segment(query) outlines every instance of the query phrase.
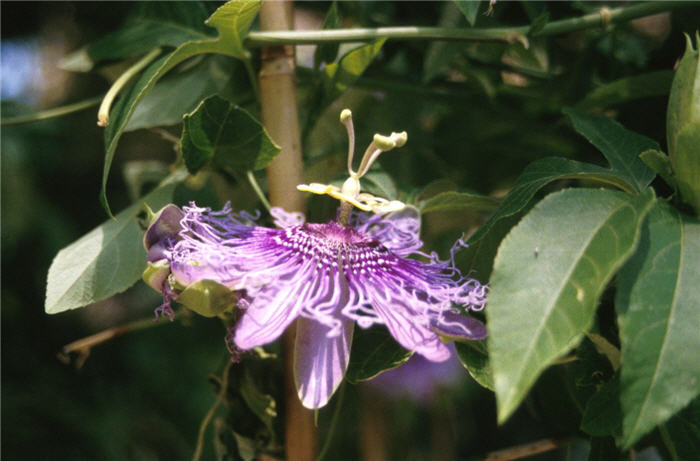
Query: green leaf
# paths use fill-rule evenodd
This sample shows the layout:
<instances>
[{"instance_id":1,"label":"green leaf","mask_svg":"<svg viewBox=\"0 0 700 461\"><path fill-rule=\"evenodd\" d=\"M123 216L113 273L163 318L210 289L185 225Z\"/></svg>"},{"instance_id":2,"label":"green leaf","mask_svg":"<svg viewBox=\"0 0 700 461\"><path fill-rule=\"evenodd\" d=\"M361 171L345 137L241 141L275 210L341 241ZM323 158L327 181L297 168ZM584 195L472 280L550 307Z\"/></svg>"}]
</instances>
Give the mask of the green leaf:
<instances>
[{"instance_id":1,"label":"green leaf","mask_svg":"<svg viewBox=\"0 0 700 461\"><path fill-rule=\"evenodd\" d=\"M107 221L59 252L52 262L48 274L45 310L49 315L82 307L124 291L139 280L146 266L146 253L142 243L143 233L138 223L137 216L142 210L144 202L152 208L159 209L170 201L175 187L185 176L184 172L178 171L162 182L159 187L117 215L115 219Z\"/></svg>"},{"instance_id":2,"label":"green leaf","mask_svg":"<svg viewBox=\"0 0 700 461\"><path fill-rule=\"evenodd\" d=\"M667 135L669 156L678 182L681 197L695 208L696 213L700 216L700 54L698 50L693 48L690 38L686 36L687 40L686 52L680 62L674 78L670 94L667 115ZM700 45L700 35L696 34L696 44Z\"/></svg>"},{"instance_id":3,"label":"green leaf","mask_svg":"<svg viewBox=\"0 0 700 461\"><path fill-rule=\"evenodd\" d=\"M413 353L401 347L384 326L375 326L367 329L355 328L349 364L345 377L349 382L354 384L371 379L382 372L396 367L407 361Z\"/></svg>"},{"instance_id":4,"label":"green leaf","mask_svg":"<svg viewBox=\"0 0 700 461\"><path fill-rule=\"evenodd\" d=\"M662 177L666 183L674 189L674 191L678 190L678 184L673 171L670 159L666 154L658 150L651 149L645 151L640 154L640 159L650 168Z\"/></svg>"},{"instance_id":5,"label":"green leaf","mask_svg":"<svg viewBox=\"0 0 700 461\"><path fill-rule=\"evenodd\" d=\"M610 437L593 437L590 442L590 450L586 461L628 461L630 457L626 454L620 453L616 446L614 438Z\"/></svg>"},{"instance_id":6,"label":"green leaf","mask_svg":"<svg viewBox=\"0 0 700 461\"><path fill-rule=\"evenodd\" d=\"M420 209L423 214L432 212L443 211L458 211L474 213L488 213L492 212L498 208L499 200L495 198L472 193L464 192L449 191L440 193L421 203Z\"/></svg>"},{"instance_id":7,"label":"green leaf","mask_svg":"<svg viewBox=\"0 0 700 461\"><path fill-rule=\"evenodd\" d=\"M581 110L589 110L595 108L606 108L630 101L643 98L665 95L669 93L673 76L673 71L669 70L662 70L626 77L600 86L588 93L582 101L578 103L576 107Z\"/></svg>"},{"instance_id":8,"label":"green leaf","mask_svg":"<svg viewBox=\"0 0 700 461\"><path fill-rule=\"evenodd\" d=\"M624 446L629 447L655 426L662 423L690 402L700 391L700 362L697 357L700 346L699 326L700 318L700 223L681 214L666 204L658 203L649 214L638 250L620 272L618 279L618 288L615 300L622 347L621 400L624 413Z\"/></svg>"},{"instance_id":9,"label":"green leaf","mask_svg":"<svg viewBox=\"0 0 700 461\"><path fill-rule=\"evenodd\" d=\"M644 164L639 157L640 152L650 149L661 149L656 141L628 130L612 119L604 116L590 114L571 108L563 110L570 118L576 131L602 152L614 170L634 186L636 192L641 192L653 179L655 175L653 171Z\"/></svg>"},{"instance_id":10,"label":"green leaf","mask_svg":"<svg viewBox=\"0 0 700 461\"><path fill-rule=\"evenodd\" d=\"M326 100L330 102L342 94L353 85L375 58L381 49L387 38L382 38L354 49L348 52L337 62L329 64L324 68L323 81L324 91Z\"/></svg>"},{"instance_id":11,"label":"green leaf","mask_svg":"<svg viewBox=\"0 0 700 461\"><path fill-rule=\"evenodd\" d=\"M362 190L377 196L388 199L397 199L399 192L391 176L382 171L377 171L376 168L363 176L362 181ZM338 186L342 188L342 183Z\"/></svg>"},{"instance_id":12,"label":"green leaf","mask_svg":"<svg viewBox=\"0 0 700 461\"><path fill-rule=\"evenodd\" d=\"M126 132L138 129L181 124L183 114L193 111L202 100L214 94L222 95L230 92L231 87L240 87L232 78L237 62L227 57L214 56L206 58L198 65L179 72L174 72L162 78L137 106L124 130Z\"/></svg>"},{"instance_id":13,"label":"green leaf","mask_svg":"<svg viewBox=\"0 0 700 461\"><path fill-rule=\"evenodd\" d=\"M111 213L106 196L106 186L109 173L118 142L136 107L162 76L175 66L187 59L202 53L218 53L241 59L248 59L247 53L242 46L243 37L256 15L260 5L260 1L235 1L224 4L207 20L207 24L216 27L219 32L219 37L211 40L192 41L184 43L171 53L161 57L146 68L138 79L122 96L111 112L110 123L105 130L105 140L106 152L100 196L100 201L107 212L111 217Z\"/></svg>"},{"instance_id":14,"label":"green leaf","mask_svg":"<svg viewBox=\"0 0 700 461\"><path fill-rule=\"evenodd\" d=\"M536 34L542 30L546 25L549 21L550 16L548 11L544 11L534 18L530 26L527 33L528 36L532 36Z\"/></svg>"},{"instance_id":15,"label":"green leaf","mask_svg":"<svg viewBox=\"0 0 700 461\"><path fill-rule=\"evenodd\" d=\"M115 60L129 57L147 52L156 47L165 46L176 47L185 42L196 40L208 39L212 37L202 31L179 24L170 22L165 22L154 19L146 19L142 18L131 22L114 32L106 35L96 42L88 46L87 52L94 63L109 60Z\"/></svg>"},{"instance_id":16,"label":"green leaf","mask_svg":"<svg viewBox=\"0 0 700 461\"><path fill-rule=\"evenodd\" d=\"M579 179L593 181L613 185L623 190L630 191L634 190L633 186L623 177L615 171L594 165L556 157L551 157L538 160L530 164L523 172L498 209L479 229L468 241L469 247L459 253L458 262L466 271L475 270L477 276L483 280L487 280L491 272L492 263L501 240L519 219L520 214L534 196L536 192L546 185L554 181L564 179Z\"/></svg>"},{"instance_id":17,"label":"green leaf","mask_svg":"<svg viewBox=\"0 0 700 461\"><path fill-rule=\"evenodd\" d=\"M229 55L239 59L247 59L249 55L247 49L243 46L243 42L256 16L261 4L261 0L234 0L226 3L215 11L213 15L204 23L217 29L220 35L217 41L219 53Z\"/></svg>"},{"instance_id":18,"label":"green leaf","mask_svg":"<svg viewBox=\"0 0 700 461\"><path fill-rule=\"evenodd\" d=\"M210 38L204 22L208 15L207 7L202 2L191 1L187 2L142 2L138 7L137 15L127 20L124 26L83 48L64 57L59 65L64 70L83 72L90 71L96 64L106 61L122 59L145 53L157 47L176 47L185 42Z\"/></svg>"},{"instance_id":19,"label":"green leaf","mask_svg":"<svg viewBox=\"0 0 700 461\"><path fill-rule=\"evenodd\" d=\"M619 375L616 375L613 379L604 384L588 401L581 422L581 430L592 436L619 436L621 433L622 421L622 411L620 405L620 386Z\"/></svg>"},{"instance_id":20,"label":"green leaf","mask_svg":"<svg viewBox=\"0 0 700 461\"><path fill-rule=\"evenodd\" d=\"M193 112L184 116L181 143L183 157L189 171L193 174L212 161L218 166L240 172L262 169L279 153L280 149L271 139L262 125L246 111L215 95L201 102Z\"/></svg>"},{"instance_id":21,"label":"green leaf","mask_svg":"<svg viewBox=\"0 0 700 461\"><path fill-rule=\"evenodd\" d=\"M465 17L471 26L474 26L477 18L478 12L480 6L481 0L455 0L455 3L459 9Z\"/></svg>"},{"instance_id":22,"label":"green leaf","mask_svg":"<svg viewBox=\"0 0 700 461\"><path fill-rule=\"evenodd\" d=\"M672 461L693 461L697 459L697 454L700 453L700 399L696 398L682 411L678 413L660 428L666 446L671 455Z\"/></svg>"},{"instance_id":23,"label":"green leaf","mask_svg":"<svg viewBox=\"0 0 700 461\"><path fill-rule=\"evenodd\" d=\"M485 339L478 341L469 341L461 342L455 341L456 350L460 361L477 383L490 390L494 390L492 372L489 362L487 349Z\"/></svg>"},{"instance_id":24,"label":"green leaf","mask_svg":"<svg viewBox=\"0 0 700 461\"><path fill-rule=\"evenodd\" d=\"M437 76L445 73L453 59L457 56L464 47L464 43L451 41L431 41L427 48L423 62L422 81L424 84L428 83ZM463 27L464 23L464 18L459 13L457 6L454 2L443 2L441 5L440 16L437 26L447 28Z\"/></svg>"},{"instance_id":25,"label":"green leaf","mask_svg":"<svg viewBox=\"0 0 700 461\"><path fill-rule=\"evenodd\" d=\"M250 370L246 368L245 370L240 388L240 392L242 397L250 409L263 423L270 432L270 434L274 434L274 420L277 416L276 402L273 397L262 392L255 382L251 374Z\"/></svg>"},{"instance_id":26,"label":"green leaf","mask_svg":"<svg viewBox=\"0 0 700 461\"><path fill-rule=\"evenodd\" d=\"M534 207L502 242L495 261L486 313L489 327L489 349L498 404L498 418L501 423L515 410L539 375L546 367L577 344L592 324L600 294L616 271L632 253L637 241L641 222L654 201L654 192L648 189L638 197L608 190L569 189L548 196Z\"/></svg>"},{"instance_id":27,"label":"green leaf","mask_svg":"<svg viewBox=\"0 0 700 461\"><path fill-rule=\"evenodd\" d=\"M314 69L319 69L322 62L323 63L331 63L336 59L339 48L339 43L324 43L319 45L318 45L314 54ZM339 13L337 3L334 1L331 5L325 17L322 27L323 30L336 29L342 27L342 19Z\"/></svg>"}]
</instances>

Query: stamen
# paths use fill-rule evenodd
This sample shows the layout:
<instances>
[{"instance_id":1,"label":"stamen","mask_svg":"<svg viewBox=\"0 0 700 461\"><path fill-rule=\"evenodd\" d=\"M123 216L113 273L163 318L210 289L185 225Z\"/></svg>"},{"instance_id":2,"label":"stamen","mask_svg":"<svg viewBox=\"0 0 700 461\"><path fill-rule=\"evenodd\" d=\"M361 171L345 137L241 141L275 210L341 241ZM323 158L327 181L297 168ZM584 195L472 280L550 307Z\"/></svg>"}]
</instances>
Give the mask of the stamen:
<instances>
[{"instance_id":1,"label":"stamen","mask_svg":"<svg viewBox=\"0 0 700 461\"><path fill-rule=\"evenodd\" d=\"M384 136L376 133L373 139L364 154L359 168L357 174L358 178L364 176L369 170L378 157L382 152L386 152L397 147L402 147L407 142L407 133L405 132L398 133L392 132L390 136Z\"/></svg>"},{"instance_id":2,"label":"stamen","mask_svg":"<svg viewBox=\"0 0 700 461\"><path fill-rule=\"evenodd\" d=\"M352 168L352 164L354 153L355 136L354 131L354 127L352 119L352 112L348 109L344 109L340 115L340 120L345 126L347 130L348 136L348 171L351 176L353 176L356 174Z\"/></svg>"}]
</instances>

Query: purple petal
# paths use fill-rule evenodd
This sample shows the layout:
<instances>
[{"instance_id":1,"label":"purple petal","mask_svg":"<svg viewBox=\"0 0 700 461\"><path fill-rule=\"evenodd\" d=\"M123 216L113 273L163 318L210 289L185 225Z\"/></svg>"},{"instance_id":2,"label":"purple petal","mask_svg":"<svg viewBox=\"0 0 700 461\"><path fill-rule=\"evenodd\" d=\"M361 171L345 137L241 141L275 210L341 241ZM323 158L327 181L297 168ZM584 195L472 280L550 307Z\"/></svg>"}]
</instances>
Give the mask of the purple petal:
<instances>
[{"instance_id":1,"label":"purple petal","mask_svg":"<svg viewBox=\"0 0 700 461\"><path fill-rule=\"evenodd\" d=\"M300 212L288 212L281 208L277 207L270 208L270 214L274 219L275 225L281 228L291 227L298 226L304 224L305 220L304 214Z\"/></svg>"},{"instance_id":2,"label":"purple petal","mask_svg":"<svg viewBox=\"0 0 700 461\"><path fill-rule=\"evenodd\" d=\"M387 303L376 300L372 303L375 310L384 322L392 335L404 348L415 351L431 361L440 362L447 360L451 355L449 350L436 333L420 322L420 315L413 313L411 308L403 302L400 294Z\"/></svg>"},{"instance_id":3,"label":"purple petal","mask_svg":"<svg viewBox=\"0 0 700 461\"><path fill-rule=\"evenodd\" d=\"M294 363L294 375L299 398L305 407L311 409L319 408L324 406L341 383L348 365L354 325L352 321L344 320L340 335L330 338L326 335L330 331L328 327L315 321L301 317L297 323Z\"/></svg>"},{"instance_id":4,"label":"purple petal","mask_svg":"<svg viewBox=\"0 0 700 461\"><path fill-rule=\"evenodd\" d=\"M431 319L431 326L434 331L441 335L457 339L465 339L475 340L487 338L487 331L485 325L477 319L453 312L443 312L437 317Z\"/></svg>"},{"instance_id":5,"label":"purple petal","mask_svg":"<svg viewBox=\"0 0 700 461\"><path fill-rule=\"evenodd\" d=\"M285 289L276 289L271 297L260 292L245 310L238 322L234 334L234 340L238 348L242 350L247 350L276 340L293 320L297 318L304 306L308 292L311 288L311 283L304 284L300 283L288 285L274 281Z\"/></svg>"},{"instance_id":6,"label":"purple petal","mask_svg":"<svg viewBox=\"0 0 700 461\"><path fill-rule=\"evenodd\" d=\"M382 245L394 253L400 256L406 256L412 254L422 247L423 242L420 239L420 228L421 224L419 211L414 206L406 206L404 209L384 215L371 215L364 213L357 213L353 216L356 230L371 236L380 241Z\"/></svg>"}]
</instances>

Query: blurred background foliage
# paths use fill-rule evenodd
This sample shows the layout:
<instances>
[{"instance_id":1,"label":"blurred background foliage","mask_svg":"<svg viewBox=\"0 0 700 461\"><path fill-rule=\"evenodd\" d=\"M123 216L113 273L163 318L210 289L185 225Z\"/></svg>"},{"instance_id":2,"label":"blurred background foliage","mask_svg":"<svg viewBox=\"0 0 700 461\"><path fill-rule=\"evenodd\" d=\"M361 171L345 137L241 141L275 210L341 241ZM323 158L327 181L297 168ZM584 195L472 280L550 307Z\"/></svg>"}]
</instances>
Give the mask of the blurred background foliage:
<instances>
[{"instance_id":1,"label":"blurred background foliage","mask_svg":"<svg viewBox=\"0 0 700 461\"><path fill-rule=\"evenodd\" d=\"M93 350L90 357L56 357L64 344L103 329L149 316L160 298L142 283L122 294L79 311L48 317L43 308L47 270L56 252L107 219L97 199L104 158L103 130L95 125L96 108L68 116L2 128L2 455L8 459L188 459L193 452L200 422L215 399L217 383L206 376L219 375L229 357L223 343L224 330L218 321L189 316L110 341ZM530 161L554 155L605 165L602 156L570 127L560 111L566 106L576 106L613 116L622 124L665 145L665 113L673 66L684 50L683 32L692 34L700 22L700 13L696 6L611 27L533 40L528 51L518 44L476 42L388 41L355 86L335 101L319 101L312 46L298 47L299 91L307 181L334 182L344 177L346 136L336 117L342 107L352 107L359 146L366 145L375 131L407 130L410 139L405 148L382 157L371 186L410 201L447 190L471 191L502 197ZM383 459L369 456L385 453L387 459L476 459L491 451L548 437L566 441L560 448L532 459L586 459L593 450L609 449L609 441L592 447L580 437L581 399L601 384L587 372L610 373L594 351L590 360L555 367L545 372L526 402L504 426L497 427L494 396L462 372L418 400L388 384L347 385L339 415L343 429L336 432L326 459ZM6 2L2 9L2 118L99 96L123 68L107 63L88 73L74 73L58 69L61 57L118 29L127 18L161 14L173 5L123 2ZM257 106L240 62L224 57L206 57L196 66L183 66L160 82L139 108L120 144L107 191L112 210L119 211L157 181L175 157L172 140L179 137L181 114L192 110L201 99L215 92L257 114ZM467 21L453 2L338 2L343 28L410 25L466 27ZM601 8L599 3L575 2L497 2L492 15L485 15L489 3L483 1L475 22L479 27L520 25L575 16ZM182 204L196 196L202 204L220 206L219 196L231 197L235 208L260 208L247 183L208 173L177 189L176 200ZM426 215L423 232L428 247L443 252L458 235L472 232L485 217L437 212ZM300 2L296 4L297 28L320 28L330 2ZM311 197L308 219L324 221L332 217L334 204L325 197ZM324 441L339 398L319 412L320 441ZM191 16L197 28L218 3L197 4ZM638 452L638 459L657 459L666 452ZM604 301L599 315L612 317L612 306ZM205 460L215 455L214 444L206 442ZM193 11L195 3L185 2L177 7ZM341 53L357 45L342 45ZM593 348L586 340L580 348Z\"/></svg>"}]
</instances>

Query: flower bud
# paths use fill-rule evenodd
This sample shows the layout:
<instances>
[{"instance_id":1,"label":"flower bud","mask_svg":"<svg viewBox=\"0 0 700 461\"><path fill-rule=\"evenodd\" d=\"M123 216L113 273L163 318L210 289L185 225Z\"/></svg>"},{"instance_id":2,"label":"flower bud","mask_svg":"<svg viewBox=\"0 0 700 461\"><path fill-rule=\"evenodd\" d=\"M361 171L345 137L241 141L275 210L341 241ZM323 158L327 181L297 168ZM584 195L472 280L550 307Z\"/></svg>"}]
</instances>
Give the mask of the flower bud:
<instances>
[{"instance_id":1,"label":"flower bud","mask_svg":"<svg viewBox=\"0 0 700 461\"><path fill-rule=\"evenodd\" d=\"M215 317L232 308L237 304L238 296L236 292L217 282L212 280L199 280L186 287L177 297L178 302L193 311L205 317Z\"/></svg>"},{"instance_id":2,"label":"flower bud","mask_svg":"<svg viewBox=\"0 0 700 461\"><path fill-rule=\"evenodd\" d=\"M147 209L150 221L149 226L144 235L144 246L148 254L148 261L154 262L163 258L163 253L167 239L171 238L175 239L181 228L180 221L183 216L183 212L176 206L172 204L168 204L156 213L154 215L151 210Z\"/></svg>"}]
</instances>

